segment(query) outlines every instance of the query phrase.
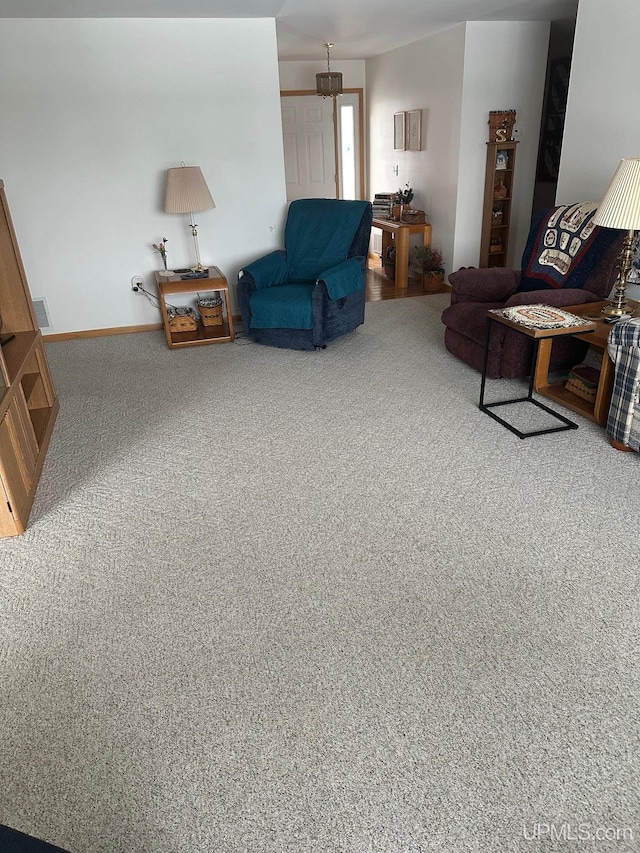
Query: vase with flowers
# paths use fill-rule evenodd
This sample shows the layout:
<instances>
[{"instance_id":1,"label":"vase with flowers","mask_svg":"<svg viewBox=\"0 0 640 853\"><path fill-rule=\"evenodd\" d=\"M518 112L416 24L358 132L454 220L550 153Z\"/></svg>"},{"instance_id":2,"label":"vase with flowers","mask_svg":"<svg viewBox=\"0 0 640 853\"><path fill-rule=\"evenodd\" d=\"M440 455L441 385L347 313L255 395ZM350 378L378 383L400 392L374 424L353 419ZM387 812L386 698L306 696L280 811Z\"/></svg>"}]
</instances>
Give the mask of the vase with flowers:
<instances>
[{"instance_id":1,"label":"vase with flowers","mask_svg":"<svg viewBox=\"0 0 640 853\"><path fill-rule=\"evenodd\" d=\"M414 192L410 185L410 181L407 181L404 188L399 188L399 189L394 198L395 206L395 218L400 221L402 221L402 216L405 208L409 208L414 197Z\"/></svg>"},{"instance_id":2,"label":"vase with flowers","mask_svg":"<svg viewBox=\"0 0 640 853\"><path fill-rule=\"evenodd\" d=\"M166 248L167 238L163 237L161 241L152 244L154 249L160 254L163 262L164 270L160 273L163 275L172 275L172 272L167 270L167 253Z\"/></svg>"}]
</instances>

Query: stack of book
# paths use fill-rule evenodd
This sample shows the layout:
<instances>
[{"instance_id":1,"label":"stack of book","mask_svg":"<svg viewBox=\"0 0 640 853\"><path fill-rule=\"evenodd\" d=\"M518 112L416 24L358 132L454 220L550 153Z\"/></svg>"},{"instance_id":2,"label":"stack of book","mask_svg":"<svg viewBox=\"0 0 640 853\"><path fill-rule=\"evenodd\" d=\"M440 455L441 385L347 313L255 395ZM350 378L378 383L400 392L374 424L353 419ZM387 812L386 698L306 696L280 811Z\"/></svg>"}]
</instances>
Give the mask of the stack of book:
<instances>
[{"instance_id":1,"label":"stack of book","mask_svg":"<svg viewBox=\"0 0 640 853\"><path fill-rule=\"evenodd\" d=\"M376 193L372 202L373 212L373 217L380 219L387 219L391 218L392 208L395 203L395 193Z\"/></svg>"}]
</instances>

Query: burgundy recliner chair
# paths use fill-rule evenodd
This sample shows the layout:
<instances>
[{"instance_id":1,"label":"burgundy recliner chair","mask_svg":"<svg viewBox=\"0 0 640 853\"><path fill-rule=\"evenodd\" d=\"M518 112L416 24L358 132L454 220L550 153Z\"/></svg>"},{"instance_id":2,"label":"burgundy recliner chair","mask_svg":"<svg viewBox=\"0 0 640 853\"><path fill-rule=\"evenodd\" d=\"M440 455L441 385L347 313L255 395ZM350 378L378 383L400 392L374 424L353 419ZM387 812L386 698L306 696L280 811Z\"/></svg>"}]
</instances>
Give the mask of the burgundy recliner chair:
<instances>
[{"instance_id":1,"label":"burgundy recliner chair","mask_svg":"<svg viewBox=\"0 0 640 853\"><path fill-rule=\"evenodd\" d=\"M621 249L622 232L591 225L591 219L598 205L589 202L555 207L538 215L532 226L522 258L521 270L499 268L462 268L448 277L452 288L450 306L443 311L442 320L445 326L445 347L476 370L482 371L488 310L516 305L545 304L561 308L606 299L616 279L616 262ZM530 339L500 324L493 324L486 375L491 378L519 378L530 374L533 344ZM584 360L588 345L577 339L563 336L553 342L550 370L566 370Z\"/></svg>"}]
</instances>

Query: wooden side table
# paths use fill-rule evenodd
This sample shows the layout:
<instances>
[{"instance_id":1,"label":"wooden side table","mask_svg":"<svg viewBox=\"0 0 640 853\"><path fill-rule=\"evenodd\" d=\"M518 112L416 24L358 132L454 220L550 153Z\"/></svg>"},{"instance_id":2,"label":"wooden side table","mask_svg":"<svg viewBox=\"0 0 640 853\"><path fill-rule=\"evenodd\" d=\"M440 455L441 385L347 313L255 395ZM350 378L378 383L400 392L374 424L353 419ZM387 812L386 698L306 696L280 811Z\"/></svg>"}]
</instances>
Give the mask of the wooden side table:
<instances>
[{"instance_id":1,"label":"wooden side table","mask_svg":"<svg viewBox=\"0 0 640 853\"><path fill-rule=\"evenodd\" d=\"M229 289L226 278L216 266L210 266L206 278L182 279L178 273L168 277L156 271L155 276L163 325L168 346L172 348L195 346L207 344L229 342L234 340L234 332ZM204 326L200 320L195 331L174 331L170 329L167 308L167 296L192 293L204 294L219 293L224 305L222 324L217 326Z\"/></svg>"},{"instance_id":2,"label":"wooden side table","mask_svg":"<svg viewBox=\"0 0 640 853\"><path fill-rule=\"evenodd\" d=\"M565 381L550 383L548 376L552 340L540 341L534 386L537 393L560 404L565 407L582 415L602 426L606 426L613 388L614 366L608 355L607 348L608 335L612 327L611 323L606 323L600 311L609 302L605 300L569 307L562 309L584 318L595 325L594 332L586 335L574 330L574 336L587 342L592 349L602 355L602 362L595 400L591 402L580 397L565 388ZM626 299L634 316L640 315L640 303Z\"/></svg>"},{"instance_id":3,"label":"wooden side table","mask_svg":"<svg viewBox=\"0 0 640 853\"><path fill-rule=\"evenodd\" d=\"M382 256L384 260L387 249L395 244L396 253L395 262L395 286L398 290L408 288L409 249L409 234L421 234L424 246L429 246L431 241L431 224L418 224L373 218L371 226L382 230Z\"/></svg>"},{"instance_id":4,"label":"wooden side table","mask_svg":"<svg viewBox=\"0 0 640 853\"><path fill-rule=\"evenodd\" d=\"M537 370L540 357L539 350L543 344L547 344L550 352L551 342L554 337L571 334L580 336L594 333L596 327L595 323L585 320L585 325L559 328L545 328L529 327L513 321L502 315L499 310L489 310L487 316L486 335L479 408L488 415L511 431L521 439L566 430L577 429L578 425L534 398ZM500 323L528 337L533 339L534 347L528 392L527 396L508 399L488 404L484 401L486 378L492 323ZM562 424L558 426L524 432L496 414L492 409L515 403L529 403L544 411Z\"/></svg>"}]
</instances>

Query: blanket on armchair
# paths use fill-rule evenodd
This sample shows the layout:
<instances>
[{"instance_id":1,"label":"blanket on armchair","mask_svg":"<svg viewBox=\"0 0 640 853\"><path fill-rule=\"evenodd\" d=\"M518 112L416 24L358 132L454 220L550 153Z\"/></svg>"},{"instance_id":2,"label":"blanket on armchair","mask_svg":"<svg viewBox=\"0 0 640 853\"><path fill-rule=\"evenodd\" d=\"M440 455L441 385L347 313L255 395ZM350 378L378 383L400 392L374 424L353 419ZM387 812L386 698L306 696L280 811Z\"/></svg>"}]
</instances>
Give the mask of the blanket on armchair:
<instances>
[{"instance_id":1,"label":"blanket on armchair","mask_svg":"<svg viewBox=\"0 0 640 853\"><path fill-rule=\"evenodd\" d=\"M617 230L597 227L591 222L598 206L596 202L584 202L556 207L540 215L532 226L522 259L522 274L517 292L547 289L582 288L592 272L599 263L607 250L620 234Z\"/></svg>"}]
</instances>

